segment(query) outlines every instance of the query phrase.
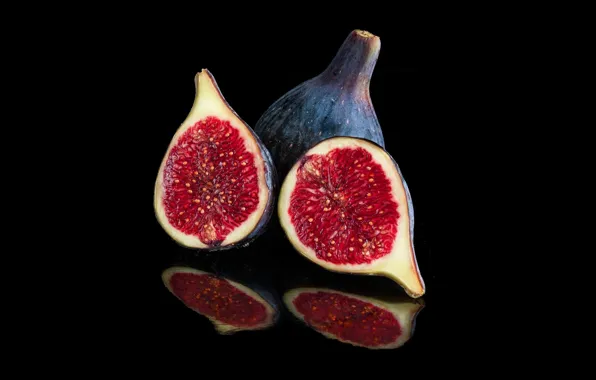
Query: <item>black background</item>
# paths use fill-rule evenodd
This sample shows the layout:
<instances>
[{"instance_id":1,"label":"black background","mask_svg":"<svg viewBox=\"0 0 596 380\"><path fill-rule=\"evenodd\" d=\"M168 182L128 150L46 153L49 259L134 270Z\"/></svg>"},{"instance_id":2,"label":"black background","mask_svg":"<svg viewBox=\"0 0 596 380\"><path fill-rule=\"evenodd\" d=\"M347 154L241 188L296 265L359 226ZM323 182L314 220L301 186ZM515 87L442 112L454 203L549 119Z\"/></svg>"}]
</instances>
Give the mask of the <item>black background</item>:
<instances>
[{"instance_id":1,"label":"black background","mask_svg":"<svg viewBox=\"0 0 596 380\"><path fill-rule=\"evenodd\" d=\"M458 248L446 231L453 216L447 214L452 192L446 185L458 175L452 172L458 151L449 145L453 138L446 130L457 125L457 120L446 120L445 112L456 100L444 98L444 65L450 58L441 56L423 23L404 14L387 22L364 17L321 22L316 18L299 23L259 23L227 24L225 18L209 24L181 24L179 29L157 23L134 29L123 37L112 62L125 75L113 89L120 96L113 102L129 117L119 122L121 144L130 167L122 173L121 180L135 185L112 190L127 211L116 221L125 253L119 253L124 275L118 287L123 303L107 312L107 316L117 330L119 346L139 352L155 353L166 349L201 353L202 358L233 352L287 353L294 352L335 352L406 361L444 355L466 346L462 340L469 303L460 293L453 292L451 262ZM206 319L186 308L165 289L160 277L161 271L171 264L185 262L218 272L238 274L249 283L263 283L280 296L289 287L310 279L325 287L360 289L369 293L404 294L389 280L330 274L303 259L290 246L275 225L248 248L200 256L198 263L192 251L177 246L158 225L153 212L153 189L159 166L172 136L188 114L194 98L194 75L203 68L210 69L229 105L252 127L271 103L295 86L323 71L347 35L354 29L363 29L381 37L381 49L370 87L372 101L385 135L386 148L399 164L413 197L415 217L415 248L422 275L426 283L425 307L418 316L414 337L400 349L381 352L352 347L323 337L294 321L284 310L279 324L268 331L239 333L232 336L218 336Z\"/></svg>"}]
</instances>

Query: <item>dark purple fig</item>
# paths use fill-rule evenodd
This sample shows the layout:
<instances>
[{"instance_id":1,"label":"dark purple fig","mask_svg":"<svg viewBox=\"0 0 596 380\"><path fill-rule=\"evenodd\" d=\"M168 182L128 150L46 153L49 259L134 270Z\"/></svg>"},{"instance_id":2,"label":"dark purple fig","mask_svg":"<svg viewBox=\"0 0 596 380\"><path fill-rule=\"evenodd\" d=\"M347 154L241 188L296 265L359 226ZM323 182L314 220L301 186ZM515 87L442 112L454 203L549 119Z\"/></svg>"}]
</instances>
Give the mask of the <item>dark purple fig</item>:
<instances>
[{"instance_id":1,"label":"dark purple fig","mask_svg":"<svg viewBox=\"0 0 596 380\"><path fill-rule=\"evenodd\" d=\"M154 196L154 206L157 220L170 237L183 246L207 251L220 250L247 245L263 233L271 217L275 200L276 173L270 154L254 131L241 119L224 98L212 74L206 69L198 73L195 78L196 93L193 105L187 117L174 134L161 163L155 185Z\"/></svg>"},{"instance_id":2,"label":"dark purple fig","mask_svg":"<svg viewBox=\"0 0 596 380\"><path fill-rule=\"evenodd\" d=\"M370 33L360 30L355 30L350 33L341 46L332 61L322 73L304 82L288 92L272 104L255 124L255 131L261 138L271 154L280 178L284 178L290 168L303 153L317 143L327 138L339 136L348 136L364 138L384 147L383 134L371 101L369 90L369 84L380 50L380 38Z\"/></svg>"}]
</instances>

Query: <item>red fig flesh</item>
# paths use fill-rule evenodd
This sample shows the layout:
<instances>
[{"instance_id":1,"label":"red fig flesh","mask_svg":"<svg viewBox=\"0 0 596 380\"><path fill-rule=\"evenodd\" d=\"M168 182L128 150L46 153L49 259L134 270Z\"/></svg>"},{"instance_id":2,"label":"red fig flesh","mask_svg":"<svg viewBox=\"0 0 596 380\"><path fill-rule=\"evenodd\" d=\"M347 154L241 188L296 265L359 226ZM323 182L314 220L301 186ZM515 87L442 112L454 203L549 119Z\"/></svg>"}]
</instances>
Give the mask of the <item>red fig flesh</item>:
<instances>
[{"instance_id":1,"label":"red fig flesh","mask_svg":"<svg viewBox=\"0 0 596 380\"><path fill-rule=\"evenodd\" d=\"M384 275L398 282L411 297L419 297L424 294L425 288L418 266L413 245L413 210L409 192L396 163L383 148L367 140L350 137L337 137L322 141L306 152L291 169L285 179L279 195L278 210L280 222L290 241L298 252L324 268L341 272Z\"/></svg>"},{"instance_id":2,"label":"red fig flesh","mask_svg":"<svg viewBox=\"0 0 596 380\"><path fill-rule=\"evenodd\" d=\"M163 159L155 185L155 208L158 221L170 236L184 246L207 250L224 249L248 242L262 232L270 217L274 200L275 169L268 152L251 128L241 120L224 99L213 77L206 69L196 75L196 98L191 111L182 125L177 130Z\"/></svg>"}]
</instances>

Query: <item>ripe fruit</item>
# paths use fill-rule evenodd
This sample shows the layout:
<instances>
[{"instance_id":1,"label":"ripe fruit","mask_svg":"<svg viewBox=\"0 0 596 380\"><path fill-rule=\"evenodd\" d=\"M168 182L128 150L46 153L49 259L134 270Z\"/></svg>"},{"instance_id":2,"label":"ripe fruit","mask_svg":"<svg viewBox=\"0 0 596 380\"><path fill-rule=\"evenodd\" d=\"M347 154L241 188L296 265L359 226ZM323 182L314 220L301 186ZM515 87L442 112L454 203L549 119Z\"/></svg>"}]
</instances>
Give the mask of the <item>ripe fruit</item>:
<instances>
[{"instance_id":1,"label":"ripe fruit","mask_svg":"<svg viewBox=\"0 0 596 380\"><path fill-rule=\"evenodd\" d=\"M155 185L154 206L158 222L174 240L185 247L207 250L219 250L248 244L263 232L270 218L275 200L274 186L277 180L275 171L269 153L253 130L236 114L223 97L214 78L208 70L204 69L195 76L196 95L192 109L173 137L161 164Z\"/></svg>"},{"instance_id":2,"label":"ripe fruit","mask_svg":"<svg viewBox=\"0 0 596 380\"><path fill-rule=\"evenodd\" d=\"M365 274L377 274L389 277L402 286L408 295L415 298L424 295L425 286L419 270L413 244L413 230L414 224L413 207L407 185L396 162L383 148L367 140L351 137L335 137L323 141L308 150L296 163L285 178L279 194L278 211L280 223L289 240L297 251L315 263L331 271Z\"/></svg>"},{"instance_id":3,"label":"ripe fruit","mask_svg":"<svg viewBox=\"0 0 596 380\"><path fill-rule=\"evenodd\" d=\"M369 84L380 50L380 38L366 31L354 30L347 37L326 69L317 76L302 83L282 96L269 107L255 125L255 130L271 153L279 176L283 178L289 169L306 150L322 140L337 136L352 136L368 139L384 147L384 137L371 101L369 90Z\"/></svg>"},{"instance_id":4,"label":"ripe fruit","mask_svg":"<svg viewBox=\"0 0 596 380\"><path fill-rule=\"evenodd\" d=\"M253 290L237 282L203 271L189 267L181 266L175 266L165 270L162 275L162 279L168 290L189 308L206 317L213 323L217 331L222 334L230 334L245 330L261 330L272 326L277 320L277 312L270 303Z\"/></svg>"},{"instance_id":5,"label":"ripe fruit","mask_svg":"<svg viewBox=\"0 0 596 380\"><path fill-rule=\"evenodd\" d=\"M400 347L412 337L415 326L415 319L424 306L422 302L406 299L390 302L379 299L323 288L298 288L288 291L283 297L285 305L294 315L308 326L328 338L333 339L356 346L365 347L371 349L390 349Z\"/></svg>"}]
</instances>

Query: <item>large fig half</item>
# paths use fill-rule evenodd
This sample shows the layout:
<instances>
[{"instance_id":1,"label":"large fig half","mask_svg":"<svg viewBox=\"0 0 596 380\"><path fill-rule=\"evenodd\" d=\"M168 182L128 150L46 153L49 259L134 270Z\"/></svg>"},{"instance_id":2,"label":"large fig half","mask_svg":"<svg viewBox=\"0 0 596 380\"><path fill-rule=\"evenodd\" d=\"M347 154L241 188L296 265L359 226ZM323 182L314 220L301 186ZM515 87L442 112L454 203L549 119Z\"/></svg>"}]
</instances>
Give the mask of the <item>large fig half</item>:
<instances>
[{"instance_id":1,"label":"large fig half","mask_svg":"<svg viewBox=\"0 0 596 380\"><path fill-rule=\"evenodd\" d=\"M275 195L276 172L269 153L253 130L236 114L223 97L212 74L206 69L198 73L195 78L196 95L191 111L173 137L161 164L155 185L154 206L158 221L168 234L181 245L192 248L208 250L218 250L249 243L262 233L272 213Z\"/></svg>"},{"instance_id":2,"label":"large fig half","mask_svg":"<svg viewBox=\"0 0 596 380\"><path fill-rule=\"evenodd\" d=\"M246 286L235 281L218 276L208 272L185 266L175 266L165 270L162 274L162 279L167 289L187 307L209 319L214 325L217 332L221 334L230 334L247 330L260 330L268 328L274 325L278 317L278 312L265 298Z\"/></svg>"},{"instance_id":3,"label":"large fig half","mask_svg":"<svg viewBox=\"0 0 596 380\"><path fill-rule=\"evenodd\" d=\"M281 225L295 249L307 258L326 269L341 272L384 275L392 279L402 286L408 295L415 298L425 294L425 285L419 270L413 244L413 232L414 224L413 207L407 185L396 162L383 148L367 140L353 137L336 137L322 141L310 149L297 161L284 180L279 195L278 212Z\"/></svg>"},{"instance_id":4,"label":"large fig half","mask_svg":"<svg viewBox=\"0 0 596 380\"><path fill-rule=\"evenodd\" d=\"M323 288L297 288L289 291L284 295L284 302L289 310L300 320L313 329L328 338L337 340L341 342L370 349L389 349L401 347L411 338L414 332L416 317L424 307L424 303L418 300L398 299L390 301Z\"/></svg>"},{"instance_id":5,"label":"large fig half","mask_svg":"<svg viewBox=\"0 0 596 380\"><path fill-rule=\"evenodd\" d=\"M369 90L369 84L380 50L380 38L370 33L360 30L354 30L347 37L326 69L320 74L304 82L283 95L268 108L255 125L255 130L270 151L278 171L278 175L283 178L289 169L304 152L318 142L331 137L340 136L352 136L368 139L384 147L384 137L371 101Z\"/></svg>"}]
</instances>

